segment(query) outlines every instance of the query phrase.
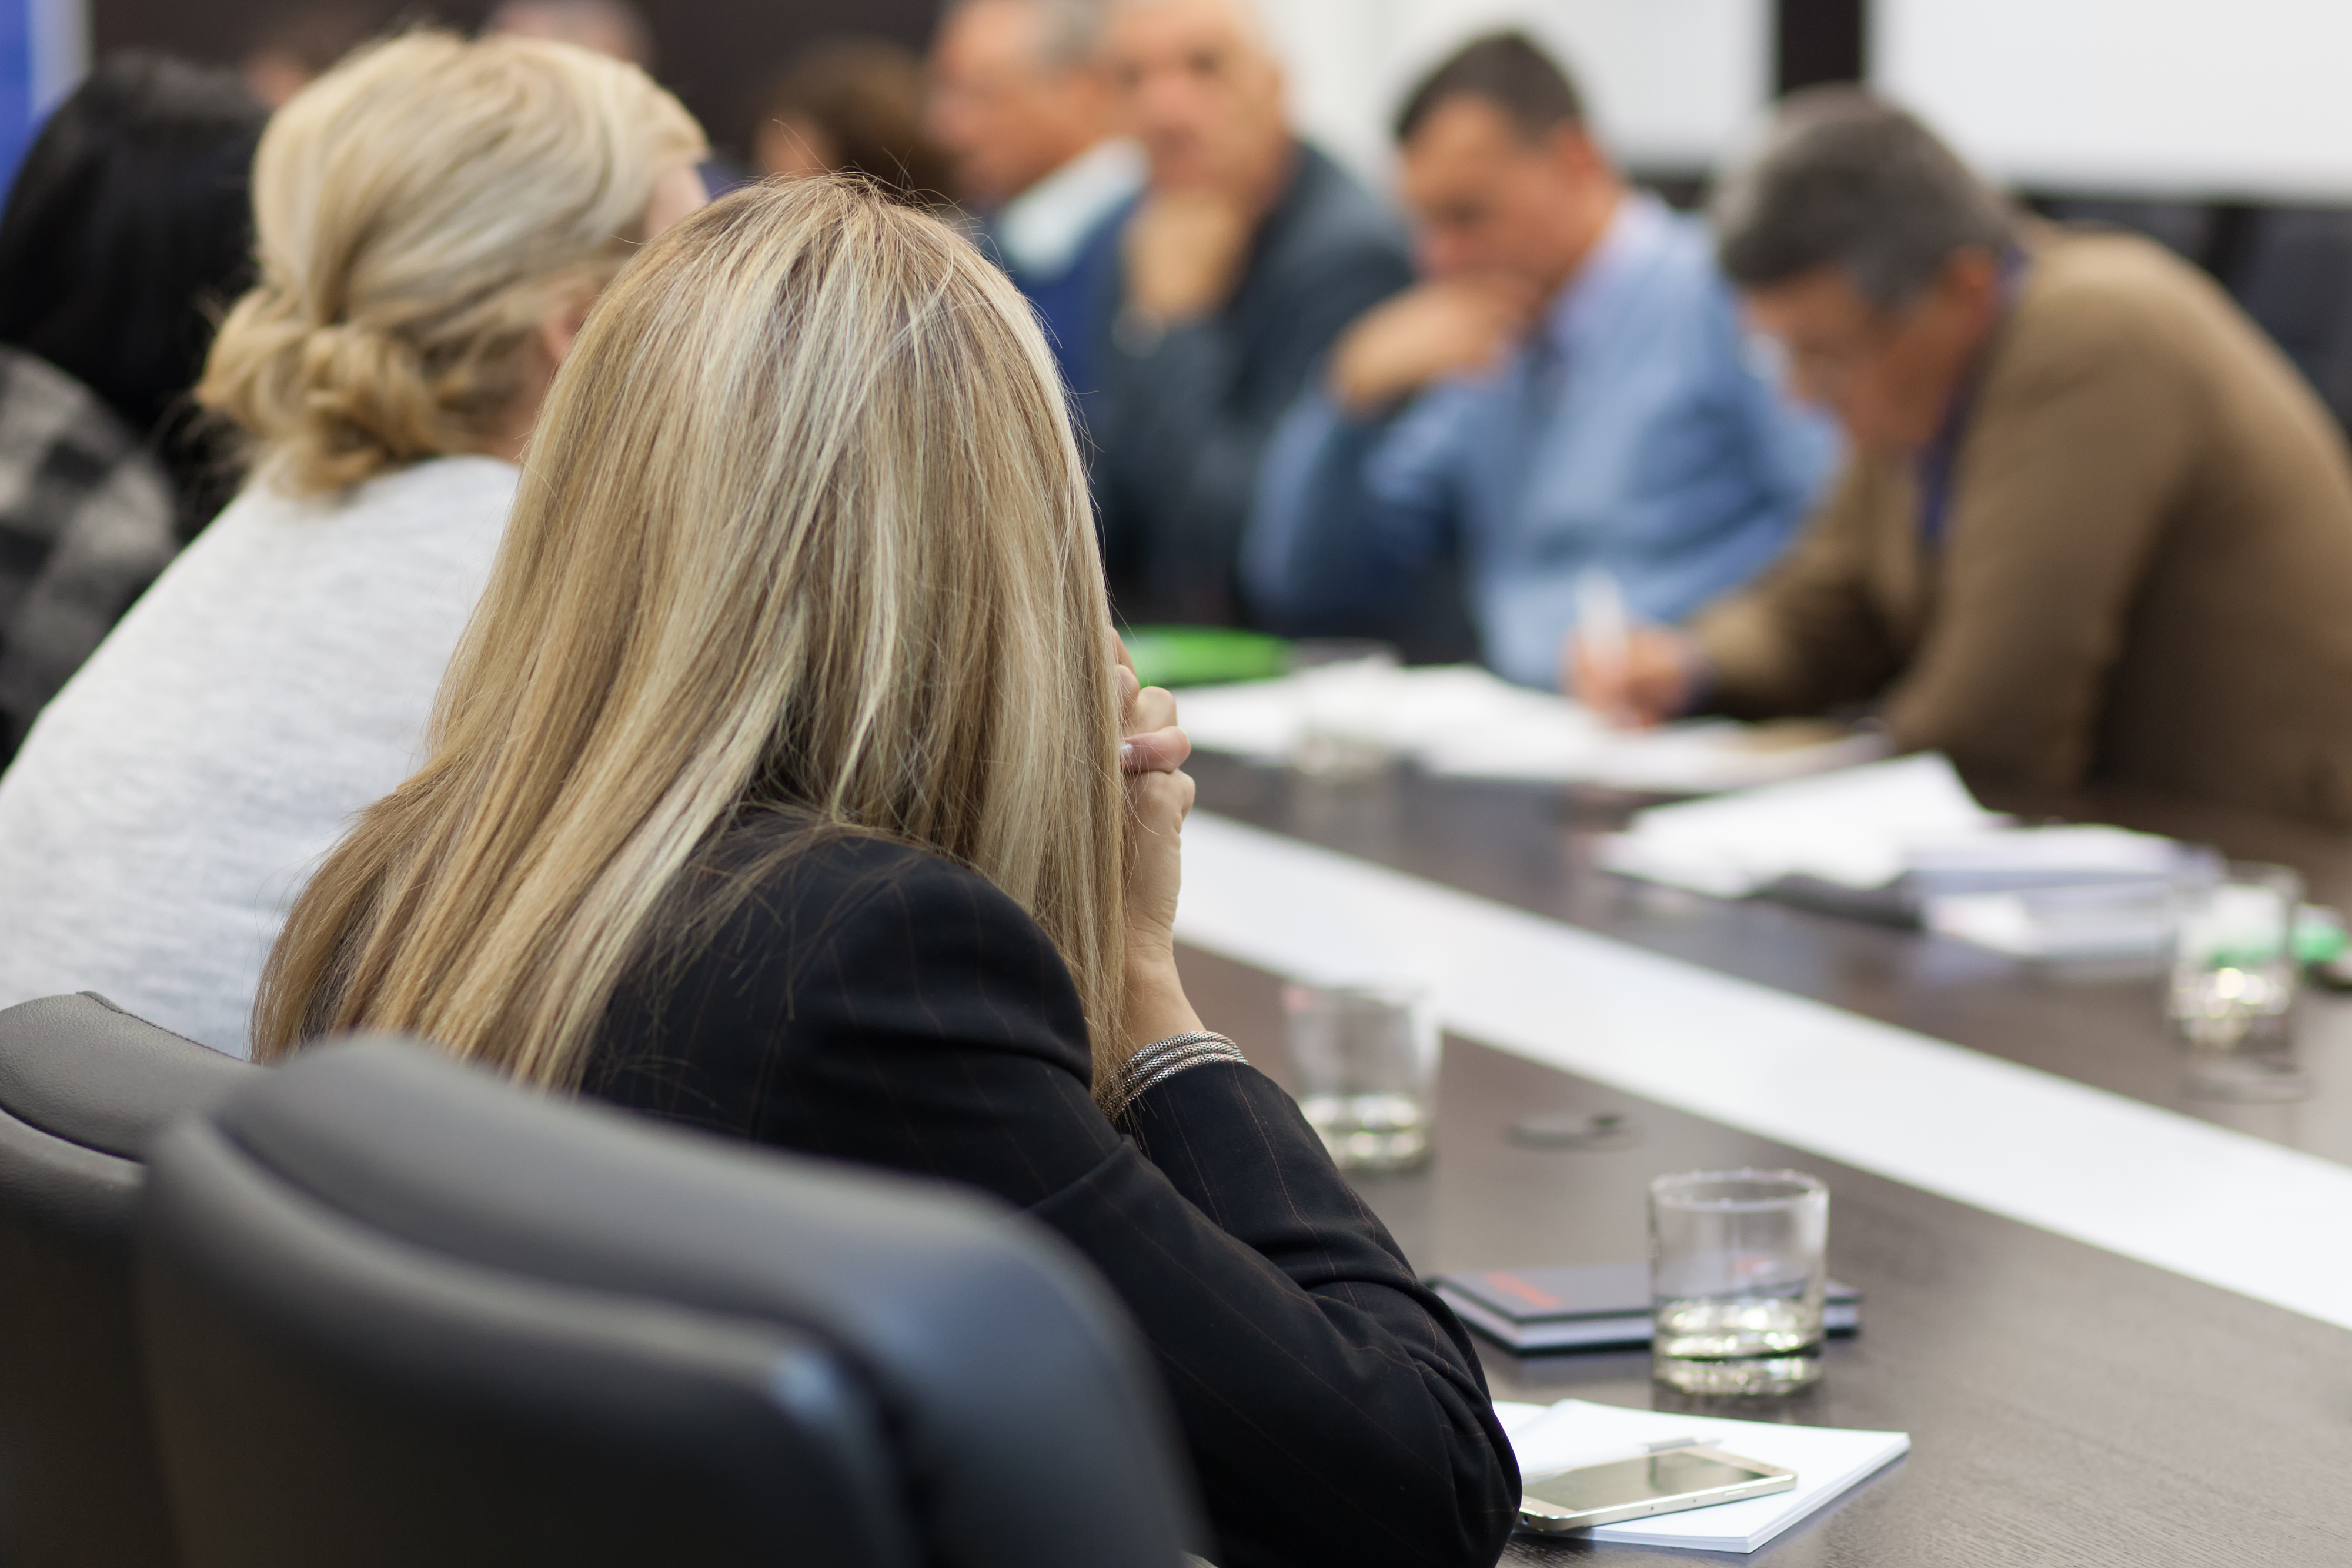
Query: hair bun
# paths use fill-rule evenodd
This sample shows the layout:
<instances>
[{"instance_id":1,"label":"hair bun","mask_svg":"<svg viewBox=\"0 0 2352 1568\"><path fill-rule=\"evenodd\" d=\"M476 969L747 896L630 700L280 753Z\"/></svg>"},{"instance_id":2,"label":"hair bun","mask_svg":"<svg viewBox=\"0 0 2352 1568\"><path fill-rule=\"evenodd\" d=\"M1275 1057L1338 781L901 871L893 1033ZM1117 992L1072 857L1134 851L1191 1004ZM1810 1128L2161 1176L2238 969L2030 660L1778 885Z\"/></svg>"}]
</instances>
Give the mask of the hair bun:
<instances>
[{"instance_id":1,"label":"hair bun","mask_svg":"<svg viewBox=\"0 0 2352 1568\"><path fill-rule=\"evenodd\" d=\"M603 287L624 263L660 172L707 150L692 117L637 68L580 50L515 40L476 41L429 32L406 35L350 56L281 108L264 134L252 182L263 281L236 304L218 331L197 399L249 432L275 486L298 495L335 491L417 458L488 449L528 385L536 326L552 301Z\"/></svg>"},{"instance_id":2,"label":"hair bun","mask_svg":"<svg viewBox=\"0 0 2352 1568\"><path fill-rule=\"evenodd\" d=\"M311 330L297 346L299 408L320 471L350 469L338 476L346 484L381 465L380 457L402 462L449 450L467 434L452 426L451 413L430 382L417 352L401 337L362 322L341 321Z\"/></svg>"}]
</instances>

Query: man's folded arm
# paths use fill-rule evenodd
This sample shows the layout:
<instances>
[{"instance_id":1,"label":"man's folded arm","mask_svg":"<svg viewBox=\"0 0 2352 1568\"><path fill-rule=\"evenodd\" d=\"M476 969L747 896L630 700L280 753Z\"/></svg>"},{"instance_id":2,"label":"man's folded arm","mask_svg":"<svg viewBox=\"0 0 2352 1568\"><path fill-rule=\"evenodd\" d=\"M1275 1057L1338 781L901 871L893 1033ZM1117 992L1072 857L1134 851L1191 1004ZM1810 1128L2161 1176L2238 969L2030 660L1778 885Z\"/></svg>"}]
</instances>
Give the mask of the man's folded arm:
<instances>
[{"instance_id":1,"label":"man's folded arm","mask_svg":"<svg viewBox=\"0 0 2352 1568\"><path fill-rule=\"evenodd\" d=\"M1124 438L1128 482L1157 512L1181 520L1181 538L1159 541L1160 573L1173 570L1187 581L1225 581L1234 571L1268 444L1279 418L1346 324L1411 281L1402 261L1381 251L1337 260L1311 287L1304 275L1277 311L1283 325L1266 340L1251 345L1253 361L1243 376L1243 349L1225 319L1176 324L1155 341L1122 350L1129 361L1121 376L1134 397Z\"/></svg>"}]
</instances>

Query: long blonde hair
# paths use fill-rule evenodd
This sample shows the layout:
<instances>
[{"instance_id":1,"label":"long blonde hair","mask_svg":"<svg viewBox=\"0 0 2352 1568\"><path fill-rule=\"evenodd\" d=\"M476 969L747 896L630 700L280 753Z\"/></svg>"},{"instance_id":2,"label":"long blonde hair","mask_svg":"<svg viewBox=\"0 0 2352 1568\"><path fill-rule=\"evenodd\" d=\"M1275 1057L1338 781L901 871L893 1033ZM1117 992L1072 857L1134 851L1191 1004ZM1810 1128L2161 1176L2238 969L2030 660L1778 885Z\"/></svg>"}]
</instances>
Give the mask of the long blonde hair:
<instances>
[{"instance_id":1,"label":"long blonde hair","mask_svg":"<svg viewBox=\"0 0 2352 1568\"><path fill-rule=\"evenodd\" d=\"M487 593L437 698L429 764L363 817L302 894L271 957L255 1014L257 1054L273 1058L329 1030L404 1029L537 1083L575 1084L617 981L652 952L699 851L749 810L782 805L838 830L887 835L934 850L982 873L1034 915L1068 964L1101 1061L1119 1006L1123 831L1108 616L1079 457L1045 340L1012 285L952 231L857 183L822 177L739 192L660 237L597 305L543 408L520 497Z\"/></svg>"},{"instance_id":2,"label":"long blonde hair","mask_svg":"<svg viewBox=\"0 0 2352 1568\"><path fill-rule=\"evenodd\" d=\"M255 440L254 460L277 487L297 496L333 491L413 459L478 449L521 391L525 345L551 305L604 287L642 238L643 216L665 172L706 155L702 131L680 104L635 68L563 44L416 32L362 49L308 86L273 117L259 144L253 178L258 282L227 315L212 348L197 401L237 423Z\"/></svg>"}]
</instances>

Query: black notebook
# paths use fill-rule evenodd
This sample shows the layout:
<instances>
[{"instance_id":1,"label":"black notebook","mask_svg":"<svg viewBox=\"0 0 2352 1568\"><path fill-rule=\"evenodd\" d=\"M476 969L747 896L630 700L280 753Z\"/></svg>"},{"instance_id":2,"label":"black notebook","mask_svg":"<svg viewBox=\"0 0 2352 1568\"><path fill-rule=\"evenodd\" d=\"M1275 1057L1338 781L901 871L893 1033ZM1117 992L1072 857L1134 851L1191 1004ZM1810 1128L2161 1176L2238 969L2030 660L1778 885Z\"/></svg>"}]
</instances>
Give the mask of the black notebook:
<instances>
[{"instance_id":1,"label":"black notebook","mask_svg":"<svg viewBox=\"0 0 2352 1568\"><path fill-rule=\"evenodd\" d=\"M1652 1327L1648 1266L1638 1262L1444 1274L1429 1282L1466 1325L1517 1353L1641 1346L1651 1342ZM1860 1294L1851 1287L1831 1280L1826 1286L1823 1328L1831 1334L1851 1334L1858 1330Z\"/></svg>"}]
</instances>

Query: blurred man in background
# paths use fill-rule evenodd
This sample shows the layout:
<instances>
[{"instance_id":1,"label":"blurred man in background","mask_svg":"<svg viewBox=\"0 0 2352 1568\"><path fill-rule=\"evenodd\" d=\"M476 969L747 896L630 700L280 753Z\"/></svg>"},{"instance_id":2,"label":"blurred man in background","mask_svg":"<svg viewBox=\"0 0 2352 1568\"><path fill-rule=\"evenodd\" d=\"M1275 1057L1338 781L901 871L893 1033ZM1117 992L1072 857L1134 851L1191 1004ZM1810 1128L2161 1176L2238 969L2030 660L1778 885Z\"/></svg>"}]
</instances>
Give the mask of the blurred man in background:
<instances>
[{"instance_id":1,"label":"blurred man in background","mask_svg":"<svg viewBox=\"0 0 2352 1568\"><path fill-rule=\"evenodd\" d=\"M509 0L490 12L482 27L484 36L502 35L547 39L585 48L654 73L657 51L652 28L645 13L627 0ZM708 194L714 198L745 182L740 171L715 157L705 161L699 170Z\"/></svg>"},{"instance_id":2,"label":"blurred man in background","mask_svg":"<svg viewBox=\"0 0 2352 1568\"><path fill-rule=\"evenodd\" d=\"M1417 89L1398 120L1404 193L1419 226L1423 284L1355 322L1290 415L1267 460L1245 562L1245 583L1261 617L1280 629L1353 634L1380 632L1441 561L1461 559L1486 662L1509 679L1546 688L1560 681L1587 572L1606 571L1638 614L1675 622L1759 572L1782 551L1835 461L1834 432L1758 374L1703 224L1627 188L1589 131L1578 93L1560 68L1521 33L1503 33L1471 42Z\"/></svg>"},{"instance_id":3,"label":"blurred man in background","mask_svg":"<svg viewBox=\"0 0 2352 1568\"><path fill-rule=\"evenodd\" d=\"M306 85L383 26L391 6L371 0L308 0L268 10L258 22L239 68L247 89L268 109L281 107Z\"/></svg>"},{"instance_id":4,"label":"blurred man in background","mask_svg":"<svg viewBox=\"0 0 2352 1568\"><path fill-rule=\"evenodd\" d=\"M822 40L797 54L763 99L751 141L755 163L761 176L799 177L824 172L860 173L910 205L940 210L951 209L949 167L944 154L929 139L920 122L925 86L921 63L912 52L894 40L877 37L846 37Z\"/></svg>"},{"instance_id":5,"label":"blurred man in background","mask_svg":"<svg viewBox=\"0 0 2352 1568\"><path fill-rule=\"evenodd\" d=\"M1595 705L1643 722L1706 705L1741 715L1800 714L1875 701L1901 746L1945 751L1976 779L2059 800L2084 786L2117 786L2351 828L2352 810L2352 469L2339 428L2292 367L2212 282L2154 243L2125 234L2063 234L2024 222L1914 119L1849 89L1791 99L1760 160L1727 183L1716 204L1721 256L1760 325L1786 343L1799 386L1835 410L1853 449L1839 488L1781 567L1684 632L1644 629L1620 659L1585 661L1580 686Z\"/></svg>"},{"instance_id":6,"label":"blurred man in background","mask_svg":"<svg viewBox=\"0 0 2352 1568\"><path fill-rule=\"evenodd\" d=\"M1127 122L1150 161L1149 188L1126 228L1104 300L1101 386L1088 411L1098 504L1115 607L1123 619L1225 622L1237 617L1236 551L1266 441L1281 415L1346 324L1411 281L1406 246L1377 202L1327 156L1296 138L1286 120L1283 77L1250 0L1111 0L1106 51Z\"/></svg>"},{"instance_id":7,"label":"blurred man in background","mask_svg":"<svg viewBox=\"0 0 2352 1568\"><path fill-rule=\"evenodd\" d=\"M929 89L925 124L950 162L955 196L985 218L989 246L1044 319L1070 389L1082 395L1095 385L1094 324L1105 313L1100 293L1110 276L1126 209L1144 180L1143 156L1133 141L1116 136L1117 103L1100 54L1101 0L955 0L942 20L929 59Z\"/></svg>"},{"instance_id":8,"label":"blurred man in background","mask_svg":"<svg viewBox=\"0 0 2352 1568\"><path fill-rule=\"evenodd\" d=\"M625 0L510 0L493 10L483 32L541 38L576 45L652 71L655 56L653 37L644 14Z\"/></svg>"}]
</instances>

